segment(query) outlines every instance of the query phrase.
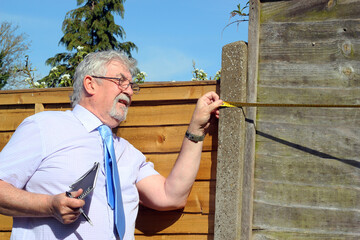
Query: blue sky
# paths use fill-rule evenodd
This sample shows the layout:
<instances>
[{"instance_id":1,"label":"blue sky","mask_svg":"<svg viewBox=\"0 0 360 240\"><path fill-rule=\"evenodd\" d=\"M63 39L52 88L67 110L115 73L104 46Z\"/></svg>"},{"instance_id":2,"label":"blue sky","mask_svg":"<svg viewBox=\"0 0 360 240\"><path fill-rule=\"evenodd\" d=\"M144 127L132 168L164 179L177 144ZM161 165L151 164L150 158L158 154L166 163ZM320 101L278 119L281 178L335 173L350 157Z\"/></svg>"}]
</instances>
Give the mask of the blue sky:
<instances>
[{"instance_id":1,"label":"blue sky","mask_svg":"<svg viewBox=\"0 0 360 240\"><path fill-rule=\"evenodd\" d=\"M139 69L147 73L146 82L153 81L190 81L192 77L192 62L195 61L197 68L202 69L212 77L221 67L221 51L223 46L229 43L237 41L247 41L248 35L247 22L231 25L224 30L225 26L231 22L230 12L235 9L238 3L244 4L245 0L189 0L177 1L155 0L127 0L124 5L125 13L124 19L116 16L116 23L124 28L126 35L125 41L132 41L138 46L138 52L134 51L133 55L138 61ZM32 65L37 68L36 77L46 76L51 67L45 65L45 61L59 52L65 52L65 47L57 45L63 34L61 30L62 23L67 12L77 7L76 0L51 1L47 0L19 0L13 1L1 0L0 21L8 21L19 26L19 31L27 34L31 44L28 54Z\"/></svg>"}]
</instances>

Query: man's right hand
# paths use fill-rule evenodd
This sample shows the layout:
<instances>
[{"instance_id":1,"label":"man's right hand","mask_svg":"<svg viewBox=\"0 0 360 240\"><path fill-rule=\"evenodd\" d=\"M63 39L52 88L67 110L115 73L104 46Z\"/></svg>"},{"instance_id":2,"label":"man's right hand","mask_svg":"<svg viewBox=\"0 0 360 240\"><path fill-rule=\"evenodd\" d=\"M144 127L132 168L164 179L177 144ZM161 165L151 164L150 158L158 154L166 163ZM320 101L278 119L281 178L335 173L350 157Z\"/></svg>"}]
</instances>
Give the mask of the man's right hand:
<instances>
[{"instance_id":1,"label":"man's right hand","mask_svg":"<svg viewBox=\"0 0 360 240\"><path fill-rule=\"evenodd\" d=\"M80 214L80 212L79 208L83 207L86 201L79 199L76 198L81 195L83 191L84 190L80 189L72 193L71 191L71 193L74 198L70 198L66 196L66 193L62 193L57 195L52 196L50 205L52 214L57 220L64 224L69 224L75 222L78 218Z\"/></svg>"}]
</instances>

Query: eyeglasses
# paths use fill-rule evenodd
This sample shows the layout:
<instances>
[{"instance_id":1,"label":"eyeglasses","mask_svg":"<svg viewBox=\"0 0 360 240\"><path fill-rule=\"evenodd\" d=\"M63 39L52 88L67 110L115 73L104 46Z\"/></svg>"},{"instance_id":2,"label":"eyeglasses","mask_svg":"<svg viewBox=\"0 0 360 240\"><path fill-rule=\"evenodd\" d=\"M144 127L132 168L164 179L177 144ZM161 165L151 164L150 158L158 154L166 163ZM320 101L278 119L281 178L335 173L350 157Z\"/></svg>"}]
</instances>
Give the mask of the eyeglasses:
<instances>
[{"instance_id":1,"label":"eyeglasses","mask_svg":"<svg viewBox=\"0 0 360 240\"><path fill-rule=\"evenodd\" d=\"M94 76L90 76L92 77L107 80L114 82L116 84L124 90L128 89L129 85L134 93L135 94L139 93L140 89L140 86L137 84L133 82L129 81L121 74L123 76L120 78L112 77ZM116 82L117 81L119 82Z\"/></svg>"}]
</instances>

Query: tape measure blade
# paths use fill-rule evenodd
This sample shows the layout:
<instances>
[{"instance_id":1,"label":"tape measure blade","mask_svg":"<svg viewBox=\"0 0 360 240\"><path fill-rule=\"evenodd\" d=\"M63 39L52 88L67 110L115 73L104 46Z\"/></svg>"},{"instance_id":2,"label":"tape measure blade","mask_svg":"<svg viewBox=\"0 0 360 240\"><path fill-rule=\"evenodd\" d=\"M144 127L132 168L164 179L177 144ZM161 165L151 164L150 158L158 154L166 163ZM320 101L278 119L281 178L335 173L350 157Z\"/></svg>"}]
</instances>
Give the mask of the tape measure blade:
<instances>
[{"instance_id":1,"label":"tape measure blade","mask_svg":"<svg viewBox=\"0 0 360 240\"><path fill-rule=\"evenodd\" d=\"M223 104L220 106L225 107L238 107L235 105L231 103L233 102L229 102L223 101Z\"/></svg>"}]
</instances>

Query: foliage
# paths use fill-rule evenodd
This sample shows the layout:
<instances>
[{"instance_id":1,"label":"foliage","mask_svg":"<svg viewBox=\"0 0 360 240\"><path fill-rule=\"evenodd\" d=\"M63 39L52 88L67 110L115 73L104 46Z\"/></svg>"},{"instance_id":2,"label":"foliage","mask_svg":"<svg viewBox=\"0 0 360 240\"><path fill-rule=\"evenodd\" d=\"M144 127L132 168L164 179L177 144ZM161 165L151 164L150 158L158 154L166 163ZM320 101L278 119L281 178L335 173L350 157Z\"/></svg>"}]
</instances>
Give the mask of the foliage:
<instances>
[{"instance_id":1,"label":"foliage","mask_svg":"<svg viewBox=\"0 0 360 240\"><path fill-rule=\"evenodd\" d=\"M28 49L30 44L27 41L27 36L23 33L17 33L19 27L9 22L3 21L5 22L1 22L0 29L0 89L4 87L8 83L17 84L16 81L23 76L21 71L16 70L25 67L23 59L25 55L25 53Z\"/></svg>"},{"instance_id":2,"label":"foliage","mask_svg":"<svg viewBox=\"0 0 360 240\"><path fill-rule=\"evenodd\" d=\"M135 44L131 42L119 42L116 38L125 39L125 32L123 28L115 23L113 13L120 15L123 19L124 15L124 0L77 0L77 4L79 8L69 11L66 15L62 28L64 34L59 43L66 47L67 53L59 53L46 61L46 64L57 68L57 72L50 71L48 76L41 80L45 82L50 87L72 86L72 77L77 66L87 53L102 50L107 50L111 49L125 51L131 58L131 51L137 48ZM70 80L66 79L69 74Z\"/></svg>"},{"instance_id":3,"label":"foliage","mask_svg":"<svg viewBox=\"0 0 360 240\"><path fill-rule=\"evenodd\" d=\"M214 80L220 80L221 76L221 70L218 70L215 75L213 79Z\"/></svg>"},{"instance_id":4,"label":"foliage","mask_svg":"<svg viewBox=\"0 0 360 240\"><path fill-rule=\"evenodd\" d=\"M193 61L193 68L194 70L192 71L193 75L192 81L200 81L211 80L211 76L209 80L208 78L208 74L202 69L200 69L196 68L195 63L195 61ZM220 80L221 73L220 69L215 75L213 79L214 80Z\"/></svg>"},{"instance_id":5,"label":"foliage","mask_svg":"<svg viewBox=\"0 0 360 240\"><path fill-rule=\"evenodd\" d=\"M147 76L148 75L144 72L140 72L136 74L134 81L136 83L144 83L145 79Z\"/></svg>"},{"instance_id":6,"label":"foliage","mask_svg":"<svg viewBox=\"0 0 360 240\"><path fill-rule=\"evenodd\" d=\"M193 68L194 70L192 71L193 75L192 81L199 81L208 80L207 76L207 72L206 74L203 69L200 69L196 68L195 63L195 61L193 61Z\"/></svg>"},{"instance_id":7,"label":"foliage","mask_svg":"<svg viewBox=\"0 0 360 240\"><path fill-rule=\"evenodd\" d=\"M10 72L6 70L5 71L1 71L0 74L0 89L4 87L6 85L7 81L10 76ZM1 51L0 56L0 69L3 69L4 62L3 61L4 54Z\"/></svg>"},{"instance_id":8,"label":"foliage","mask_svg":"<svg viewBox=\"0 0 360 240\"><path fill-rule=\"evenodd\" d=\"M78 46L75 53L62 53L56 54L54 58L48 59L46 63L52 66L52 68L47 76L40 80L39 82L46 84L46 87L67 87L72 86L72 77L74 74L76 66L81 62L88 53L87 51L84 51L84 47Z\"/></svg>"},{"instance_id":9,"label":"foliage","mask_svg":"<svg viewBox=\"0 0 360 240\"><path fill-rule=\"evenodd\" d=\"M230 19L235 18L233 17L237 17L240 18L236 20L231 22L225 26L224 30L229 26L233 24L235 24L239 25L241 22L248 21L248 18L249 14L245 12L249 7L249 1L247 1L244 7L241 7L241 3L238 4L236 9L230 12Z\"/></svg>"},{"instance_id":10,"label":"foliage","mask_svg":"<svg viewBox=\"0 0 360 240\"><path fill-rule=\"evenodd\" d=\"M25 79L24 81L31 87L35 87L38 85L37 82L34 82L35 76L34 78L34 73L36 70L34 67L33 69L29 60L29 56L27 54L25 57L25 65L17 66L15 66L13 71L16 72L23 78L25 77Z\"/></svg>"},{"instance_id":11,"label":"foliage","mask_svg":"<svg viewBox=\"0 0 360 240\"><path fill-rule=\"evenodd\" d=\"M226 25L223 31L229 26L236 23L238 26L241 22L248 21L248 17L249 15L246 11L249 7L249 1L247 1L244 7L241 7L241 3L238 4L236 9L230 12L230 19L235 18L233 17L238 17L241 19L238 19ZM195 62L193 60L193 66L194 70L192 71L193 75L192 81L194 81L209 80L208 75L204 70L196 68L195 66ZM213 80L220 80L221 76L221 70L218 70L213 78ZM211 76L210 79L211 81Z\"/></svg>"}]
</instances>

